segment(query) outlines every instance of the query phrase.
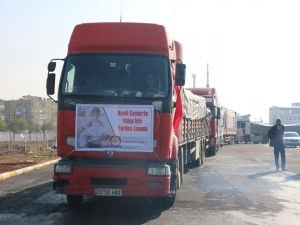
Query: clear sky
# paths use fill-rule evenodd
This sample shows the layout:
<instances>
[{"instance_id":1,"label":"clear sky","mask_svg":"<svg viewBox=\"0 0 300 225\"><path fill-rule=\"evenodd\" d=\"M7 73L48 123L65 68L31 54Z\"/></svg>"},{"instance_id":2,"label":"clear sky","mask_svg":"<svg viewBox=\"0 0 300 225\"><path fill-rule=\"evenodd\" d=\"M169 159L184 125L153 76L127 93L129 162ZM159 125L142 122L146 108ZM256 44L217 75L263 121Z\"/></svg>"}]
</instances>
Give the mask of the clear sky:
<instances>
[{"instance_id":1,"label":"clear sky","mask_svg":"<svg viewBox=\"0 0 300 225\"><path fill-rule=\"evenodd\" d=\"M122 10L122 22L147 22L165 25L172 37L182 43L184 48L184 62L187 66L187 82L186 87L192 87L193 83L192 74L196 74L196 87L206 87L206 64L209 63L210 86L216 88L222 105L232 109L241 114L251 114L252 121L261 118L267 123L270 106L290 106L292 102L300 102L300 62L300 0L294 0L152 0L53 0L49 1L33 0L0 0L0 99L17 99L28 94L36 96L46 97L45 85L47 73L47 65L51 58L60 58L66 56L68 41L74 25L86 22L119 22Z\"/></svg>"}]
</instances>

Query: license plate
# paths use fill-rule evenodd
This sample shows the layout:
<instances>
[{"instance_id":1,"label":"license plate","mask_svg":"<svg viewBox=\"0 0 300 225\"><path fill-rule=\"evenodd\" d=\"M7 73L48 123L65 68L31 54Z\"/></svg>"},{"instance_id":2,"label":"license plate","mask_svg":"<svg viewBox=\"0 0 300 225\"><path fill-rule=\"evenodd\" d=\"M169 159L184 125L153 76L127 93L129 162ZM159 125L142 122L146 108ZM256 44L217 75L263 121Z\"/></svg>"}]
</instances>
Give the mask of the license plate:
<instances>
[{"instance_id":1,"label":"license plate","mask_svg":"<svg viewBox=\"0 0 300 225\"><path fill-rule=\"evenodd\" d=\"M103 189L97 188L99 189L95 189L95 192L94 190L96 196L122 196L122 189Z\"/></svg>"}]
</instances>

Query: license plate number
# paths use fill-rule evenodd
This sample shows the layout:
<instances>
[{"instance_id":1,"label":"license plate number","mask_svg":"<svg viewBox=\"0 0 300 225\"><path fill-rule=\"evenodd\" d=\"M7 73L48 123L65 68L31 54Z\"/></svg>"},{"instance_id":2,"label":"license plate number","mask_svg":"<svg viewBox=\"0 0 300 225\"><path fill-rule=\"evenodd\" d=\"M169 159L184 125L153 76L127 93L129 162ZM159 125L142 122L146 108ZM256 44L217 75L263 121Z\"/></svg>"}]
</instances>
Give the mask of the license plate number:
<instances>
[{"instance_id":1,"label":"license plate number","mask_svg":"<svg viewBox=\"0 0 300 225\"><path fill-rule=\"evenodd\" d=\"M95 195L100 196L122 196L122 189L95 189Z\"/></svg>"}]
</instances>

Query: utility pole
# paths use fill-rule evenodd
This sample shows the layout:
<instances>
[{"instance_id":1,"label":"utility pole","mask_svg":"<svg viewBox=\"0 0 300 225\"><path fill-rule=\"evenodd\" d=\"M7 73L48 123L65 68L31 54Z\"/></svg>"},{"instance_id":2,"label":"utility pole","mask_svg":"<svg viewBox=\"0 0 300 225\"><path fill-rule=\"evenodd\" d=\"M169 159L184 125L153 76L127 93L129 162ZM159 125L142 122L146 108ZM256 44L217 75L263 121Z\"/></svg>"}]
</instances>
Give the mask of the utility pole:
<instances>
[{"instance_id":1,"label":"utility pole","mask_svg":"<svg viewBox=\"0 0 300 225\"><path fill-rule=\"evenodd\" d=\"M121 4L120 15L120 24L122 21L123 7L123 1L121 0Z\"/></svg>"},{"instance_id":2,"label":"utility pole","mask_svg":"<svg viewBox=\"0 0 300 225\"><path fill-rule=\"evenodd\" d=\"M207 62L207 82L206 87L209 88L209 65Z\"/></svg>"},{"instance_id":3,"label":"utility pole","mask_svg":"<svg viewBox=\"0 0 300 225\"><path fill-rule=\"evenodd\" d=\"M192 74L193 80L193 88L195 88L195 86L196 74Z\"/></svg>"}]
</instances>

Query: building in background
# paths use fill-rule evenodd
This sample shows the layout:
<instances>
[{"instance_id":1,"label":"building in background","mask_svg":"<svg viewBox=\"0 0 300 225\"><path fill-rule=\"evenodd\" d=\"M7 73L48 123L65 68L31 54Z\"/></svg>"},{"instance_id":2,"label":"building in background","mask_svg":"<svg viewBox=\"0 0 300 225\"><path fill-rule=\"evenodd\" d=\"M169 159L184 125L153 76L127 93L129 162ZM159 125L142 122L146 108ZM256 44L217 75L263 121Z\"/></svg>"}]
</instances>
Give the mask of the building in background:
<instances>
[{"instance_id":1,"label":"building in background","mask_svg":"<svg viewBox=\"0 0 300 225\"><path fill-rule=\"evenodd\" d=\"M56 120L57 106L52 100L44 98L33 96L27 95L18 100L11 100L5 101L5 121L12 121L18 118L22 118L26 119L31 128L40 129L42 125L51 124L56 128ZM0 112L1 110L1 102L0 104Z\"/></svg>"},{"instance_id":2,"label":"building in background","mask_svg":"<svg viewBox=\"0 0 300 225\"><path fill-rule=\"evenodd\" d=\"M289 107L280 107L274 106L270 108L269 109L269 123L271 124L275 124L277 118L281 119L283 125L284 124L295 124L300 123L300 103L291 103L293 104Z\"/></svg>"},{"instance_id":3,"label":"building in background","mask_svg":"<svg viewBox=\"0 0 300 225\"><path fill-rule=\"evenodd\" d=\"M1 99L0 100L0 118L1 120L5 120L5 101Z\"/></svg>"}]
</instances>

